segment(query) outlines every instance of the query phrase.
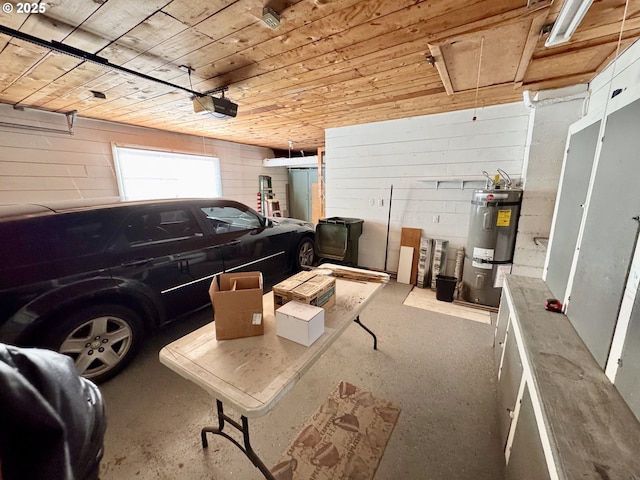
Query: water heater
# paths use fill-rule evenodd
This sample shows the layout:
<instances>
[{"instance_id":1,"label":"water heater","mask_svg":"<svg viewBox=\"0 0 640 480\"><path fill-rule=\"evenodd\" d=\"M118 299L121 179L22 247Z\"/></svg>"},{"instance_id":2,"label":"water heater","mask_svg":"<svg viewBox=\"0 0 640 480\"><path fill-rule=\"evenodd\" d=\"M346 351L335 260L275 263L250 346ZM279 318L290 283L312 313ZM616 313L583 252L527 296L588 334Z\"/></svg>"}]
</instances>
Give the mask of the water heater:
<instances>
[{"instance_id":1,"label":"water heater","mask_svg":"<svg viewBox=\"0 0 640 480\"><path fill-rule=\"evenodd\" d=\"M467 246L463 271L462 288L462 296L466 301L491 306L499 306L504 275L510 273L512 264L523 190L519 188L486 188L473 191Z\"/></svg>"}]
</instances>

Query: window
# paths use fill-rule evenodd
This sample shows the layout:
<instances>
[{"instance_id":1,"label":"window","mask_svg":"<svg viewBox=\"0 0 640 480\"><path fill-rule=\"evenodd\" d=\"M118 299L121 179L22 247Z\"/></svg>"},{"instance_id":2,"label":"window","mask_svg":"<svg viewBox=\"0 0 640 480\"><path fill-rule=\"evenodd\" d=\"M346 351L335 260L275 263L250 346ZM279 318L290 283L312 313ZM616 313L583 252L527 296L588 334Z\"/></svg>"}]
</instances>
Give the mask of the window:
<instances>
[{"instance_id":1,"label":"window","mask_svg":"<svg viewBox=\"0 0 640 480\"><path fill-rule=\"evenodd\" d=\"M215 228L216 233L222 233L256 229L262 226L260 219L250 211L241 210L232 206L215 206L211 207L205 207L201 209Z\"/></svg>"},{"instance_id":2,"label":"window","mask_svg":"<svg viewBox=\"0 0 640 480\"><path fill-rule=\"evenodd\" d=\"M7 248L0 250L0 260L6 265L23 265L33 262L41 262L79 257L98 253L104 250L111 234L117 223L117 216L109 212L92 212L88 211L62 214L40 217L24 221L8 222L0 227L0 234L6 241Z\"/></svg>"},{"instance_id":3,"label":"window","mask_svg":"<svg viewBox=\"0 0 640 480\"><path fill-rule=\"evenodd\" d=\"M219 158L118 147L114 147L114 154L120 192L122 200L139 200L169 198L185 198L200 197L207 198L220 197L222 193Z\"/></svg>"},{"instance_id":4,"label":"window","mask_svg":"<svg viewBox=\"0 0 640 480\"><path fill-rule=\"evenodd\" d=\"M124 235L129 245L133 247L138 245L185 239L196 236L202 236L203 234L193 218L185 210L172 210L168 211L156 211L141 213L137 213L129 218L125 228Z\"/></svg>"}]
</instances>

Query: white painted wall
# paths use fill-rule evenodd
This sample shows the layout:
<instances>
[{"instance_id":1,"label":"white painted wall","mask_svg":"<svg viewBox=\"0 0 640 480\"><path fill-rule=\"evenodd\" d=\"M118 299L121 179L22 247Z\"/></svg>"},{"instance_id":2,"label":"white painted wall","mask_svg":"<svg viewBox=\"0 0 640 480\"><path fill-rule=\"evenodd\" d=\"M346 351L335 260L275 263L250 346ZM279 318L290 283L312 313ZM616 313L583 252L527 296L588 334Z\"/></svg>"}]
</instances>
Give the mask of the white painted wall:
<instances>
[{"instance_id":1,"label":"white painted wall","mask_svg":"<svg viewBox=\"0 0 640 480\"><path fill-rule=\"evenodd\" d=\"M581 117L585 100L578 95L586 92L586 85L542 92L536 96L530 114L526 159L523 174L523 199L514 256L513 274L542 278L546 253L546 245L549 237L569 126Z\"/></svg>"},{"instance_id":2,"label":"white painted wall","mask_svg":"<svg viewBox=\"0 0 640 480\"><path fill-rule=\"evenodd\" d=\"M499 167L517 180L522 174L530 112L522 103L462 111L331 129L326 130L326 216L352 217L365 219L359 245L359 266L380 269L385 268L385 250L390 191L393 184L387 270L398 271L401 227L422 228L424 236L449 240L447 273L453 274L455 252L459 246L466 246L472 188L484 187L484 181L469 185L463 190L455 183L441 184L437 190L433 180L453 178L482 178L483 169L493 175ZM439 223L434 223L434 216L439 216Z\"/></svg>"},{"instance_id":3,"label":"white painted wall","mask_svg":"<svg viewBox=\"0 0 640 480\"><path fill-rule=\"evenodd\" d=\"M621 93L615 97L615 102L624 102L626 97L634 97L640 85L640 41L637 41L625 51L621 53L617 60L610 65L599 74L594 79L590 84L591 96L588 106L588 116L603 117L605 108L613 107L614 101L610 98L615 90L620 89Z\"/></svg>"},{"instance_id":4,"label":"white painted wall","mask_svg":"<svg viewBox=\"0 0 640 480\"><path fill-rule=\"evenodd\" d=\"M0 204L118 196L118 190L111 144L152 149L156 149L218 157L220 161L222 180L222 193L224 197L240 201L255 209L259 175L271 175L275 195L280 200L282 209L286 210L287 169L283 167L271 168L262 167L262 159L274 157L270 149L163 131L89 119L77 118L74 136L54 133L42 133L25 129L0 126ZM32 110L18 111L7 105L0 105L0 122L67 130L65 115Z\"/></svg>"}]
</instances>

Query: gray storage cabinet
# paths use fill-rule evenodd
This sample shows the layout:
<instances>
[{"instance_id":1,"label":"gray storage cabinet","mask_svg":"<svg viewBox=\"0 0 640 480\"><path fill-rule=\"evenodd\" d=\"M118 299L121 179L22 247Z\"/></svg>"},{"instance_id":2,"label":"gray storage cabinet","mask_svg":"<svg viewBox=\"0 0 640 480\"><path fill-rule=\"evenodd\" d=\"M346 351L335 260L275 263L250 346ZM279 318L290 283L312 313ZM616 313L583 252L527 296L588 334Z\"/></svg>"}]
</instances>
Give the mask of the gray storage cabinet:
<instances>
[{"instance_id":1,"label":"gray storage cabinet","mask_svg":"<svg viewBox=\"0 0 640 480\"><path fill-rule=\"evenodd\" d=\"M640 472L640 423L598 364L565 315L544 310L544 302L552 294L541 279L511 275L506 277L496 328L496 357L499 361L498 400L501 434L504 441L507 478L511 480L570 480L635 479Z\"/></svg>"}]
</instances>

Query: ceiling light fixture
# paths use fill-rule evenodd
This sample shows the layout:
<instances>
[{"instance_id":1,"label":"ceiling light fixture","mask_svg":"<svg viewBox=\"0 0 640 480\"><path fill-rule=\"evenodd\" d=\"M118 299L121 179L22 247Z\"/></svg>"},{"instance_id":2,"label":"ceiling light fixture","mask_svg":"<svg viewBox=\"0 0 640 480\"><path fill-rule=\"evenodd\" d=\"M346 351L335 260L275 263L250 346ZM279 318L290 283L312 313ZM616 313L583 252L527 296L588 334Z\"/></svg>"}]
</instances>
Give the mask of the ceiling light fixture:
<instances>
[{"instance_id":1,"label":"ceiling light fixture","mask_svg":"<svg viewBox=\"0 0 640 480\"><path fill-rule=\"evenodd\" d=\"M277 29L280 24L280 16L273 10L266 6L263 9L262 21L268 26L272 29Z\"/></svg>"},{"instance_id":2,"label":"ceiling light fixture","mask_svg":"<svg viewBox=\"0 0 640 480\"><path fill-rule=\"evenodd\" d=\"M560 12L545 43L546 48L553 46L569 41L594 0L565 0Z\"/></svg>"}]
</instances>

